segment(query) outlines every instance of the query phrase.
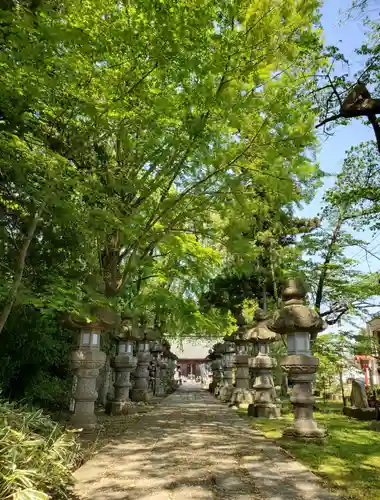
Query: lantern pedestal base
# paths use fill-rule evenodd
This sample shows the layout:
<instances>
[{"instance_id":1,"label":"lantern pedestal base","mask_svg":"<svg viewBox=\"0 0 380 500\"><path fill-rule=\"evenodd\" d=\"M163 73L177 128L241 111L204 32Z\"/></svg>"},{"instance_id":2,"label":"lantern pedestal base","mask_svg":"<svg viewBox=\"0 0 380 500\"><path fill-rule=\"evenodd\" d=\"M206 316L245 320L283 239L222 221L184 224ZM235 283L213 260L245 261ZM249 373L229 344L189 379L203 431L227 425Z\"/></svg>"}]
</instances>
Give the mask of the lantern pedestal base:
<instances>
[{"instance_id":1,"label":"lantern pedestal base","mask_svg":"<svg viewBox=\"0 0 380 500\"><path fill-rule=\"evenodd\" d=\"M243 388L235 388L232 394L230 406L237 408L240 408L247 409L249 405L253 404L254 402L254 393L252 390Z\"/></svg>"},{"instance_id":2,"label":"lantern pedestal base","mask_svg":"<svg viewBox=\"0 0 380 500\"><path fill-rule=\"evenodd\" d=\"M257 418L276 419L280 417L281 415L280 407L274 404L265 405L251 404L248 407L248 416L252 417Z\"/></svg>"},{"instance_id":3,"label":"lantern pedestal base","mask_svg":"<svg viewBox=\"0 0 380 500\"><path fill-rule=\"evenodd\" d=\"M157 397L161 397L165 396L165 389L160 379L159 382L156 382L156 387L154 396L155 395Z\"/></svg>"},{"instance_id":4,"label":"lantern pedestal base","mask_svg":"<svg viewBox=\"0 0 380 500\"><path fill-rule=\"evenodd\" d=\"M149 402L152 398L152 394L149 390L143 389L132 389L131 396L131 400L137 402Z\"/></svg>"},{"instance_id":5,"label":"lantern pedestal base","mask_svg":"<svg viewBox=\"0 0 380 500\"><path fill-rule=\"evenodd\" d=\"M209 385L209 389L208 389L212 394L217 395L219 392L220 381L212 381Z\"/></svg>"},{"instance_id":6,"label":"lantern pedestal base","mask_svg":"<svg viewBox=\"0 0 380 500\"><path fill-rule=\"evenodd\" d=\"M97 422L97 417L93 414L88 413L85 415L72 415L68 426L73 429L82 429L81 433L91 432L100 427L100 426Z\"/></svg>"},{"instance_id":7,"label":"lantern pedestal base","mask_svg":"<svg viewBox=\"0 0 380 500\"><path fill-rule=\"evenodd\" d=\"M294 421L293 425L287 428L283 432L282 437L285 438L298 439L312 441L323 441L327 437L327 433L325 429L321 427L318 427L317 423L313 420L298 420Z\"/></svg>"},{"instance_id":8,"label":"lantern pedestal base","mask_svg":"<svg viewBox=\"0 0 380 500\"><path fill-rule=\"evenodd\" d=\"M223 387L223 383L221 382L219 382L216 386L214 390L214 395L216 398L220 398L220 394Z\"/></svg>"},{"instance_id":9,"label":"lantern pedestal base","mask_svg":"<svg viewBox=\"0 0 380 500\"><path fill-rule=\"evenodd\" d=\"M107 413L108 413L114 416L121 415L125 415L132 414L136 412L136 408L132 401L111 401L109 404L109 408Z\"/></svg>"},{"instance_id":10,"label":"lantern pedestal base","mask_svg":"<svg viewBox=\"0 0 380 500\"><path fill-rule=\"evenodd\" d=\"M226 386L221 387L219 394L219 398L221 402L227 403L231 401L232 396L233 392L233 388L234 387L225 385Z\"/></svg>"}]
</instances>

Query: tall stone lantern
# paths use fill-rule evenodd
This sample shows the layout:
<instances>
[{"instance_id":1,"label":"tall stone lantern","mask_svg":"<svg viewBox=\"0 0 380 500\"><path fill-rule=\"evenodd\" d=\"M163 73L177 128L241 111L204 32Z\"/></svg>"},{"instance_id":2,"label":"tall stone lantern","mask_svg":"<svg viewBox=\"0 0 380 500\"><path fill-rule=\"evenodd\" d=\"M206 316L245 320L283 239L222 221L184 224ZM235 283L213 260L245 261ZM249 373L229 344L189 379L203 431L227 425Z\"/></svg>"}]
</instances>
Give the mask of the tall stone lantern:
<instances>
[{"instance_id":1,"label":"tall stone lantern","mask_svg":"<svg viewBox=\"0 0 380 500\"><path fill-rule=\"evenodd\" d=\"M153 342L151 347L151 351L153 358L154 366L155 370L154 375L154 396L160 397L164 395L164 389L162 381L161 373L162 367L162 358L163 348L161 342L157 340L157 341Z\"/></svg>"},{"instance_id":2,"label":"tall stone lantern","mask_svg":"<svg viewBox=\"0 0 380 500\"><path fill-rule=\"evenodd\" d=\"M71 420L71 425L77 428L82 428L84 431L93 429L96 425L97 421L95 413L95 403L98 394L96 388L97 378L99 374L99 369L104 365L106 358L106 354L100 351L100 338L103 331L112 328L117 322L117 316L110 311L106 310L97 310L95 315L98 319L92 322L87 322L86 319L69 315L66 321L69 327L79 330L78 341L78 348L72 353L71 362L71 367L76 378L76 385L74 395L74 403L73 414Z\"/></svg>"},{"instance_id":3,"label":"tall stone lantern","mask_svg":"<svg viewBox=\"0 0 380 500\"><path fill-rule=\"evenodd\" d=\"M225 336L223 340L224 340L224 344L223 359L222 363L223 371L223 379L222 386L219 393L219 399L223 402L229 402L231 399L233 391L232 373L234 364L234 360L235 346L232 340L233 340L231 336Z\"/></svg>"},{"instance_id":4,"label":"tall stone lantern","mask_svg":"<svg viewBox=\"0 0 380 500\"><path fill-rule=\"evenodd\" d=\"M169 342L165 339L162 340L162 345L163 349L161 363L161 379L163 387L164 394L168 394L169 392L169 388L170 384L169 379L169 358L170 346Z\"/></svg>"},{"instance_id":5,"label":"tall stone lantern","mask_svg":"<svg viewBox=\"0 0 380 500\"><path fill-rule=\"evenodd\" d=\"M235 357L236 371L236 385L231 398L231 406L241 408L248 408L248 406L254 402L254 395L253 391L250 387L250 379L249 364L250 356L249 352L252 339L247 335L248 329L244 318L241 313L238 319L238 323L239 327L233 336L235 345L236 359Z\"/></svg>"},{"instance_id":6,"label":"tall stone lantern","mask_svg":"<svg viewBox=\"0 0 380 500\"><path fill-rule=\"evenodd\" d=\"M310 352L310 333L320 333L326 326L319 314L305 305L306 290L303 281L296 279L289 279L284 285L282 292L283 305L281 309L275 313L273 319L268 325L271 330L287 337L288 349L288 355L281 363L281 367L289 374L289 378L294 385L290 400L293 405L294 413L294 420L292 426L284 430L283 436L308 439L320 439L326 437L326 431L318 426L313 417L313 409L315 402L312 392L312 384L315 378L319 362Z\"/></svg>"},{"instance_id":7,"label":"tall stone lantern","mask_svg":"<svg viewBox=\"0 0 380 500\"><path fill-rule=\"evenodd\" d=\"M147 402L151 399L152 395L151 391L149 389L149 366L151 358L150 347L150 343L153 338L152 331L144 325L140 330L139 338L137 344L137 363L134 380L134 385L131 392L131 400L137 402Z\"/></svg>"},{"instance_id":8,"label":"tall stone lantern","mask_svg":"<svg viewBox=\"0 0 380 500\"><path fill-rule=\"evenodd\" d=\"M212 360L211 364L212 374L212 381L210 385L210 391L216 396L218 396L222 381L223 377L222 359L223 355L224 347L222 343L218 343L213 346L213 350L210 356Z\"/></svg>"},{"instance_id":9,"label":"tall stone lantern","mask_svg":"<svg viewBox=\"0 0 380 500\"><path fill-rule=\"evenodd\" d=\"M270 344L275 341L277 337L275 333L268 328L267 323L267 316L262 309L257 309L254 314L254 318L256 325L247 332L256 346L255 350L256 354L251 360L250 364L255 375L253 387L255 394L254 403L248 407L248 415L260 418L278 418L280 415L280 408L275 404L276 394L273 379L273 369L276 365L276 360L270 356Z\"/></svg>"},{"instance_id":10,"label":"tall stone lantern","mask_svg":"<svg viewBox=\"0 0 380 500\"><path fill-rule=\"evenodd\" d=\"M117 340L117 354L113 360L112 365L115 370L116 375L114 385L115 391L113 400L110 405L110 413L113 415L117 415L130 413L134 407L132 404L129 396L132 385L130 379L130 374L136 367L137 362L135 357L133 355L133 347L135 342L139 340L139 334L138 329L134 329L132 325L128 323L124 323L121 328L121 333Z\"/></svg>"},{"instance_id":11,"label":"tall stone lantern","mask_svg":"<svg viewBox=\"0 0 380 500\"><path fill-rule=\"evenodd\" d=\"M169 350L168 359L168 366L169 384L169 388L170 392L174 392L177 388L177 384L174 377L177 364L178 357L173 353Z\"/></svg>"}]
</instances>

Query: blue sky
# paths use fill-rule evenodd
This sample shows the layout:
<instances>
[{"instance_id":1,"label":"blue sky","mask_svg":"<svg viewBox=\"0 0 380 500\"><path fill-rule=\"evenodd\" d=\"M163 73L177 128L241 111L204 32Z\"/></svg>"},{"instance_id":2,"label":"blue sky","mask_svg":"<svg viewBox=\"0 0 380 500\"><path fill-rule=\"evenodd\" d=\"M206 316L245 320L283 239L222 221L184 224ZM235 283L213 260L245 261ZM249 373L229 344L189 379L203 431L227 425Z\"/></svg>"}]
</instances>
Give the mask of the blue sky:
<instances>
[{"instance_id":1,"label":"blue sky","mask_svg":"<svg viewBox=\"0 0 380 500\"><path fill-rule=\"evenodd\" d=\"M355 54L355 50L365 41L366 33L362 18L346 20L343 10L351 6L352 0L325 0L322 10L322 22L326 44L338 46L353 66L349 69L350 76L362 68L361 57ZM337 174L341 169L346 150L362 142L374 139L372 128L366 126L357 119L351 121L350 125L337 127L332 137L325 137L321 134L321 146L318 160L322 169L330 174ZM365 252L359 248L352 248L347 251L347 255L361 261L358 268L366 272L380 270L380 261L370 256L365 257ZM325 178L324 186L319 191L311 204L305 206L301 213L304 217L315 217L320 211L323 193L334 184L334 177ZM372 234L369 230L354 235L370 242L369 249L380 255L380 234ZM342 73L347 71L347 66L341 66ZM371 13L375 14L378 9L373 9Z\"/></svg>"},{"instance_id":2,"label":"blue sky","mask_svg":"<svg viewBox=\"0 0 380 500\"><path fill-rule=\"evenodd\" d=\"M322 22L324 30L325 41L327 45L334 45L338 46L353 66L347 69L347 65L341 66L342 72L349 72L350 76L363 67L360 57L354 52L365 40L366 34L362 19L351 19L346 21L343 11L351 5L351 0L325 0L322 10ZM349 125L337 127L332 137L321 135L321 145L318 160L323 170L330 174L336 174L340 172L346 151L352 146L362 142L374 139L372 128L365 125L358 119L352 119ZM324 186L319 191L313 201L302 210L303 216L312 217L319 213L324 192L334 184L334 177L327 177L324 182ZM366 240L371 241L375 235L368 231L360 233L360 237ZM380 261L376 261L373 257L369 257L371 267L375 270L380 269ZM372 243L369 248L375 247L380 241L380 236ZM348 255L353 256L358 253L359 249L352 249ZM366 259L361 266L363 270L368 271ZM364 250L358 257L364 257Z\"/></svg>"}]
</instances>

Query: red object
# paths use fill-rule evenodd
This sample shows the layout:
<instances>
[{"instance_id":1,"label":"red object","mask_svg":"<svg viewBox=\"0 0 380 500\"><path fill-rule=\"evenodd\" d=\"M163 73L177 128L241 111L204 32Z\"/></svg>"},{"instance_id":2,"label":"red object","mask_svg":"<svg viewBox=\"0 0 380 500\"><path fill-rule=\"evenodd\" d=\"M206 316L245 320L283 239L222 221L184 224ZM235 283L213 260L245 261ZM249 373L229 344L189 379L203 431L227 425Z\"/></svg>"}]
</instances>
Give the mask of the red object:
<instances>
[{"instance_id":1,"label":"red object","mask_svg":"<svg viewBox=\"0 0 380 500\"><path fill-rule=\"evenodd\" d=\"M369 366L369 361L371 360L371 356L360 355L356 355L355 358L355 360L359 361L360 363L361 368L364 370L365 380L365 386L368 386L369 384L369 372L368 374Z\"/></svg>"}]
</instances>

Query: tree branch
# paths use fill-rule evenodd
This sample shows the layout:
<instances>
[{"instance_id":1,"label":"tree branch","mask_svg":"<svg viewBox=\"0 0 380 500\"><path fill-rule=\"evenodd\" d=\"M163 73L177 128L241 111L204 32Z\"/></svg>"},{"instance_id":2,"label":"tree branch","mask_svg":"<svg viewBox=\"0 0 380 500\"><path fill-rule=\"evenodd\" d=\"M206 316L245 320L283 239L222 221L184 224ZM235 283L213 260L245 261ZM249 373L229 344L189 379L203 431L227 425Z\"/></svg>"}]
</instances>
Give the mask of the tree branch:
<instances>
[{"instance_id":1,"label":"tree branch","mask_svg":"<svg viewBox=\"0 0 380 500\"><path fill-rule=\"evenodd\" d=\"M23 275L27 253L31 242L35 234L36 230L43 207L41 207L40 210L36 211L30 222L27 233L23 241L16 264L16 270L14 275L13 282L9 295L0 316L0 333L2 332L18 294Z\"/></svg>"}]
</instances>

